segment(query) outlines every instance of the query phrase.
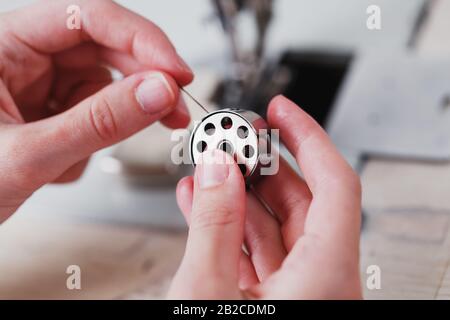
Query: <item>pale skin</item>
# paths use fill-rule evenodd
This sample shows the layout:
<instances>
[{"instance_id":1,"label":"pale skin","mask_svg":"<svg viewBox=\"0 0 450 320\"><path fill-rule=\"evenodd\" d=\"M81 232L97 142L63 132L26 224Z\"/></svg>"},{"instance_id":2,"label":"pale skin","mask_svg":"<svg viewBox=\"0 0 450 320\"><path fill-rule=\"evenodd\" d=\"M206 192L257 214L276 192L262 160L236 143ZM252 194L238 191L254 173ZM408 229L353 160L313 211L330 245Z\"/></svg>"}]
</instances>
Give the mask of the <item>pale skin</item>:
<instances>
[{"instance_id":1,"label":"pale skin","mask_svg":"<svg viewBox=\"0 0 450 320\"><path fill-rule=\"evenodd\" d=\"M0 223L8 219L33 192L46 184L75 181L81 175L92 153L121 141L157 121L171 128L185 127L191 120L178 88L193 81L193 74L164 33L153 23L108 0L43 0L20 10L0 15ZM177 189L177 199L190 227L185 256L171 286L168 297L186 299L239 299L243 298L280 299L346 299L361 298L359 271L359 242L361 189L358 177L343 159L319 125L298 107L280 95L271 102L267 117L270 127L279 128L282 140L295 157L304 175L304 179L299 176L282 160L279 174L264 178L254 188L272 210L273 216L245 189L242 175L234 162L197 165L195 176L181 180ZM80 5L82 30L69 30L66 26L66 8L71 5ZM115 67L125 76L123 80L113 82L107 66ZM218 151L208 156L224 156ZM248 254L241 249L245 243ZM96 17L101 11L102 19Z\"/></svg>"},{"instance_id":2,"label":"pale skin","mask_svg":"<svg viewBox=\"0 0 450 320\"><path fill-rule=\"evenodd\" d=\"M192 72L179 56L167 37L157 26L143 18L108 0L70 0L48 1L38 2L17 11L0 15L0 179L0 222L5 220L36 190L48 182L71 182L80 176L91 154L100 149L114 144L159 120L171 128L185 127L191 121L186 106L180 97L178 85L186 85L194 79ZM81 30L70 30L66 27L67 7L75 4L81 7ZM106 66L113 66L125 74L123 80L112 83L111 75ZM100 11L103 19L97 19Z\"/></svg>"},{"instance_id":3,"label":"pale skin","mask_svg":"<svg viewBox=\"0 0 450 320\"><path fill-rule=\"evenodd\" d=\"M271 127L280 129L280 137L295 158L304 175L304 180L282 159L278 174L264 177L255 186L255 191L271 209L272 215L251 192L246 194L243 177L234 161L223 161L223 154L220 150L206 156L212 161L197 165L194 177L187 177L180 181L177 190L178 203L190 226L185 256L170 289L169 298L186 299L362 299L359 272L359 239L361 208L361 190L359 178L336 150L324 130L309 116L291 101L281 96L273 99L269 106L267 120ZM244 243L248 254L241 249Z\"/></svg>"}]
</instances>

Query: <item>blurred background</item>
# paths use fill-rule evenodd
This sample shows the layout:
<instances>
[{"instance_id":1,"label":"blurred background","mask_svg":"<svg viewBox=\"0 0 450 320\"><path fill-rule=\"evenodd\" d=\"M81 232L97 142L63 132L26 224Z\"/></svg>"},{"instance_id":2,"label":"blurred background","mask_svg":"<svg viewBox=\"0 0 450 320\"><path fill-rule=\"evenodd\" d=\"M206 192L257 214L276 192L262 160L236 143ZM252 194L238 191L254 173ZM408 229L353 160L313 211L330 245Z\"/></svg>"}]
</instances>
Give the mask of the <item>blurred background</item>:
<instances>
[{"instance_id":1,"label":"blurred background","mask_svg":"<svg viewBox=\"0 0 450 320\"><path fill-rule=\"evenodd\" d=\"M449 224L450 130L450 0L218 0L164 1L122 0L117 2L155 22L167 33L179 52L194 69L197 78L187 89L209 109L236 107L252 110L264 116L269 98L281 93L292 99L324 126L349 163L360 173L363 181L364 226L362 233L362 278L368 265L380 265L385 281L382 290L364 292L370 298L450 298L450 241ZM122 143L95 155L82 179L70 185L48 185L38 191L0 231L0 274L10 275L0 280L0 298L157 298L163 295L183 251L185 238L185 224L175 202L175 186L179 178L190 173L191 167L171 164L170 154L173 143L170 139L171 131L157 124ZM81 265L88 279L82 291L69 291L65 286L65 265ZM0 12L22 7L32 1L0 1ZM380 29L373 29L366 23L373 18L372 5L380 9ZM194 121L202 117L202 111L186 97Z\"/></svg>"}]
</instances>

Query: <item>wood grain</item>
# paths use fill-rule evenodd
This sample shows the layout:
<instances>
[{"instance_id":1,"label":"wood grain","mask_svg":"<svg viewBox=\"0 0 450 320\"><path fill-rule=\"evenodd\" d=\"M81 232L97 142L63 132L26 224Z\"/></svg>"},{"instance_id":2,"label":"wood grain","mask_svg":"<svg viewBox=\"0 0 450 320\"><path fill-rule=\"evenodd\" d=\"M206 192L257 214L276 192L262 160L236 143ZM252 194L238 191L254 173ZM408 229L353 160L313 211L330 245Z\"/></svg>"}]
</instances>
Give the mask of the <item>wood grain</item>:
<instances>
[{"instance_id":1,"label":"wood grain","mask_svg":"<svg viewBox=\"0 0 450 320\"><path fill-rule=\"evenodd\" d=\"M76 222L58 218L44 219L32 216L17 215L0 228L0 299L110 299L138 297L143 298L160 298L164 296L171 278L175 271L183 254L185 239L185 231L162 231L101 224L90 222ZM66 270L69 265L78 265L81 269L81 290L68 290L66 284L67 277Z\"/></svg>"}]
</instances>

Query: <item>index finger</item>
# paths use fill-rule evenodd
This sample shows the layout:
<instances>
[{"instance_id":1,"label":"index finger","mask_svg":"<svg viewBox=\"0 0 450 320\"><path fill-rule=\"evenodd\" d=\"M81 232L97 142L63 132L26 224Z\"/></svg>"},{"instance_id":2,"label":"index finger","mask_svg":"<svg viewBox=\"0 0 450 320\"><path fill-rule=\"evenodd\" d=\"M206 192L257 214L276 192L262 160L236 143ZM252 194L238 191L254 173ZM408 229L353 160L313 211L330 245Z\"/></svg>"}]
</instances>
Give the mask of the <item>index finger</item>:
<instances>
[{"instance_id":1,"label":"index finger","mask_svg":"<svg viewBox=\"0 0 450 320\"><path fill-rule=\"evenodd\" d=\"M361 195L359 178L339 153L323 129L307 114L291 101L280 96L273 99L269 106L268 115L268 120L271 127L280 129L281 138L296 159L305 177L306 182L311 191L313 198L310 206L305 224L305 234L309 233L330 238L334 240L353 241L359 238Z\"/></svg>"},{"instance_id":2,"label":"index finger","mask_svg":"<svg viewBox=\"0 0 450 320\"><path fill-rule=\"evenodd\" d=\"M40 1L5 16L15 36L37 51L49 54L55 53L72 47L88 40L93 41L109 49L131 55L137 62L150 68L164 71L171 74L182 86L192 81L193 77L191 70L178 55L174 47L168 38L155 24L140 16L109 0L61 0L59 1ZM70 16L67 12L67 8L74 5L79 7L80 11L81 29L69 29L66 24Z\"/></svg>"}]
</instances>

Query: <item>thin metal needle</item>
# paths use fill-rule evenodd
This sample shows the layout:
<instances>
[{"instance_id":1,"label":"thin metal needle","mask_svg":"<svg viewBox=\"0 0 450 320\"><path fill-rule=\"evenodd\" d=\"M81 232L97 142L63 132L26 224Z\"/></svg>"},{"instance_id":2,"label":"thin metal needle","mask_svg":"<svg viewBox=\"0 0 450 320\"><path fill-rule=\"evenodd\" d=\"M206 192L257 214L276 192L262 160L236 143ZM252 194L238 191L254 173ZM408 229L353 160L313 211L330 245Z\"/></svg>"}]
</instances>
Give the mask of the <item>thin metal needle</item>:
<instances>
[{"instance_id":1,"label":"thin metal needle","mask_svg":"<svg viewBox=\"0 0 450 320\"><path fill-rule=\"evenodd\" d=\"M201 108L207 113L209 113L209 111L197 100L188 92L182 87L180 85L180 90L183 92L193 101Z\"/></svg>"}]
</instances>

